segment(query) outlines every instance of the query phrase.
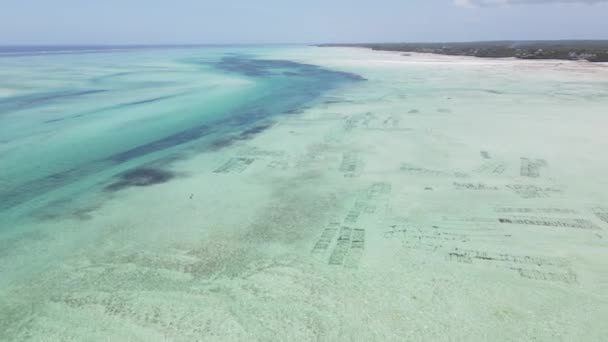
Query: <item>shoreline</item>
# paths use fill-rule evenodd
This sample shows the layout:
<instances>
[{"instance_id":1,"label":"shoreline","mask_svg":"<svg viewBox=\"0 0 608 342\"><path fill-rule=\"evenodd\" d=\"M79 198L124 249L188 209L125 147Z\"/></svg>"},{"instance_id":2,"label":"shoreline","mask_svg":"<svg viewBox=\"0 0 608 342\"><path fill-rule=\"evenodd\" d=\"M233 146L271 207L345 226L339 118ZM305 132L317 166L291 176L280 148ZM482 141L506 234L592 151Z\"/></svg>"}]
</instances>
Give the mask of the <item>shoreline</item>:
<instances>
[{"instance_id":1,"label":"shoreline","mask_svg":"<svg viewBox=\"0 0 608 342\"><path fill-rule=\"evenodd\" d=\"M463 56L483 58L511 58L523 60L550 60L583 61L594 63L608 63L608 41L531 41L523 42L507 41L489 42L465 42L443 43L384 43L362 44L320 44L314 46L321 47L357 47L370 49L376 51L391 51L405 53L430 53L449 56Z\"/></svg>"},{"instance_id":2,"label":"shoreline","mask_svg":"<svg viewBox=\"0 0 608 342\"><path fill-rule=\"evenodd\" d=\"M341 47L333 47L340 49L353 49L353 51L367 51L378 56L378 59L369 59L358 61L351 60L348 64L353 64L370 63L391 65L402 64L439 65L462 66L496 66L512 64L514 67L518 66L526 68L529 67L539 67L542 69L551 69L558 68L563 71L569 70L576 71L591 71L603 73L604 71L608 71L608 62L592 62L577 60L548 59L536 60L519 59L514 57L491 57L459 56L434 53L411 52L407 53L398 51L384 50L376 50L369 48L357 46L345 46Z\"/></svg>"}]
</instances>

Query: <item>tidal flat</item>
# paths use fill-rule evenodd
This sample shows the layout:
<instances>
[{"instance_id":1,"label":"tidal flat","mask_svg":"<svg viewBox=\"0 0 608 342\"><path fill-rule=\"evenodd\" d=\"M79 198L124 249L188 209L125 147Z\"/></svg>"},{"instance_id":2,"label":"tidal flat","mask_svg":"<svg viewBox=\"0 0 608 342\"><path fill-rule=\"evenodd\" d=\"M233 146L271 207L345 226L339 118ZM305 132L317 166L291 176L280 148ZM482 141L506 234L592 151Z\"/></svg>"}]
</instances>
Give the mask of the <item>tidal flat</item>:
<instances>
[{"instance_id":1,"label":"tidal flat","mask_svg":"<svg viewBox=\"0 0 608 342\"><path fill-rule=\"evenodd\" d=\"M608 64L550 60L536 61L392 53L353 48L287 47L160 48L70 53L0 55L0 341L271 341L603 341L608 334L608 165L608 134Z\"/></svg>"}]
</instances>

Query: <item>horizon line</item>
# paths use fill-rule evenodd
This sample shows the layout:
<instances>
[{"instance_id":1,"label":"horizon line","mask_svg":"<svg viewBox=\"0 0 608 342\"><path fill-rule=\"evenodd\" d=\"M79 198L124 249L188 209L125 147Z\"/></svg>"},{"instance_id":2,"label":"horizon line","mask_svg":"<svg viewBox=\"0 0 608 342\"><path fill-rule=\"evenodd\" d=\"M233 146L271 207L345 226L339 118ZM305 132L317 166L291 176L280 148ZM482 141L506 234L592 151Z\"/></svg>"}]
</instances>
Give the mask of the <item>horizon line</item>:
<instances>
[{"instance_id":1,"label":"horizon line","mask_svg":"<svg viewBox=\"0 0 608 342\"><path fill-rule=\"evenodd\" d=\"M215 46L262 46L285 45L307 45L311 46L336 44L337 45L374 44L386 44L409 43L413 44L436 43L467 43L490 42L553 42L576 41L587 41L608 42L608 39L569 39L503 39L481 40L450 40L416 41L378 41L372 42L368 41L348 42L289 42L267 43L46 43L42 44L30 43L6 44L0 43L0 47L192 47Z\"/></svg>"}]
</instances>

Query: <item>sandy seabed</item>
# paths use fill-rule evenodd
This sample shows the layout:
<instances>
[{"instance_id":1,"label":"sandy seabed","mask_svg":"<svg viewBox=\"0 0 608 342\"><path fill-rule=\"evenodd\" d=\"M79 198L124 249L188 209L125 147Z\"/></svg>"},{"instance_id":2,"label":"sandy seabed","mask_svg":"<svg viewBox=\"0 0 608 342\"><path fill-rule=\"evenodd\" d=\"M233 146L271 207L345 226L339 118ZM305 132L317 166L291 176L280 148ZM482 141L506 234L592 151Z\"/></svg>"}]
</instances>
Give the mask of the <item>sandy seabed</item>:
<instances>
[{"instance_id":1,"label":"sandy seabed","mask_svg":"<svg viewBox=\"0 0 608 342\"><path fill-rule=\"evenodd\" d=\"M0 301L0 339L47 341L445 341L605 341L608 334L608 160L605 153L608 148L608 66L601 64L555 61L523 61L379 52L343 48L293 48L272 56L360 74L368 80L337 89L303 112L281 117L254 139L175 163L172 171L182 176L165 184L124 190L83 216L47 223L5 244L0 254L3 266L16 274L22 265L39 269L29 281L4 284Z\"/></svg>"}]
</instances>

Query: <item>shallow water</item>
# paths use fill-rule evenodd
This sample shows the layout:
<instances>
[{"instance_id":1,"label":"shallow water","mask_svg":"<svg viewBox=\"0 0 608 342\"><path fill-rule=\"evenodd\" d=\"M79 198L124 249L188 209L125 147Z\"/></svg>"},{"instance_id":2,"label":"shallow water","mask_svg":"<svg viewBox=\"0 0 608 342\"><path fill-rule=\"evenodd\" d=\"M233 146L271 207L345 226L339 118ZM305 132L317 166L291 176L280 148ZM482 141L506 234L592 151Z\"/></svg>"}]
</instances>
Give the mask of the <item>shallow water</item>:
<instances>
[{"instance_id":1,"label":"shallow water","mask_svg":"<svg viewBox=\"0 0 608 342\"><path fill-rule=\"evenodd\" d=\"M603 321L608 313L607 235L608 219L608 163L603 156L608 140L602 129L608 122L608 68L600 64L495 60L372 52L367 50L299 47L128 49L117 51L63 51L43 55L29 51L0 55L0 336L4 340L299 340L601 340L608 332Z\"/></svg>"}]
</instances>

